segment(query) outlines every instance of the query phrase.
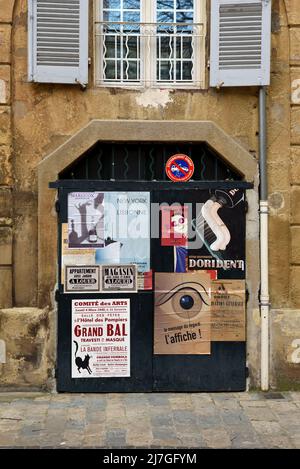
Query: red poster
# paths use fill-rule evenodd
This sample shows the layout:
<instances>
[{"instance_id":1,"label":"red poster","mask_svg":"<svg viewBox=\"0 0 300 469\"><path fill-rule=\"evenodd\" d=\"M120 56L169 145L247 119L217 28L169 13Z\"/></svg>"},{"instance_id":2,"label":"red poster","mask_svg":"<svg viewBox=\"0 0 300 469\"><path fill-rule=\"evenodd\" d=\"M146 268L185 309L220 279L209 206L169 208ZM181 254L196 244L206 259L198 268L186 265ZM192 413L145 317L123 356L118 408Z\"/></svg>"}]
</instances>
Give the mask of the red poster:
<instances>
[{"instance_id":1,"label":"red poster","mask_svg":"<svg viewBox=\"0 0 300 469\"><path fill-rule=\"evenodd\" d=\"M179 205L177 206L173 206L161 207L161 246L187 246L188 242L188 207Z\"/></svg>"}]
</instances>

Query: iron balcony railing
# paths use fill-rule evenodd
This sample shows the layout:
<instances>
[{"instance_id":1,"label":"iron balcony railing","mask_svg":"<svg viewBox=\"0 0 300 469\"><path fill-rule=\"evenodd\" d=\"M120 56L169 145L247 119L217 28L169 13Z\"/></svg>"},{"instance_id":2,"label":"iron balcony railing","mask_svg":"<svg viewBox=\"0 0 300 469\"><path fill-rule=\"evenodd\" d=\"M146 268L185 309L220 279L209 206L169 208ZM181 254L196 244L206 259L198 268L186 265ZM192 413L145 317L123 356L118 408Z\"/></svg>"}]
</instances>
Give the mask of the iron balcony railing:
<instances>
[{"instance_id":1,"label":"iron balcony railing","mask_svg":"<svg viewBox=\"0 0 300 469\"><path fill-rule=\"evenodd\" d=\"M141 83L145 82L171 84L200 84L201 53L204 39L204 23L160 23L96 22L96 38L98 46L99 74L98 72L99 81L109 83Z\"/></svg>"}]
</instances>

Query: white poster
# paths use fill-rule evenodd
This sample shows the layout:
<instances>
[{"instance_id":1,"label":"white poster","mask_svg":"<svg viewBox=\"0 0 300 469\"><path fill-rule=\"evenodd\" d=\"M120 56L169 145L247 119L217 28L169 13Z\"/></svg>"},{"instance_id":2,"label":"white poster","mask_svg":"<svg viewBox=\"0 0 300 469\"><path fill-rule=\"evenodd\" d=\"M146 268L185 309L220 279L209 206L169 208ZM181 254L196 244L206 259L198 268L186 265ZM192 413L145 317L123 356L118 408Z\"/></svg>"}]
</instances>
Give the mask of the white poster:
<instances>
[{"instance_id":1,"label":"white poster","mask_svg":"<svg viewBox=\"0 0 300 469\"><path fill-rule=\"evenodd\" d=\"M80 291L89 292L99 292L100 288L100 266L94 266L90 265L82 266L72 265L74 266L66 266L65 271L65 285L64 292L67 293L82 292Z\"/></svg>"},{"instance_id":2,"label":"white poster","mask_svg":"<svg viewBox=\"0 0 300 469\"><path fill-rule=\"evenodd\" d=\"M97 299L93 300L77 299L72 301L72 378L94 378L117 377L130 377L130 299Z\"/></svg>"},{"instance_id":3,"label":"white poster","mask_svg":"<svg viewBox=\"0 0 300 469\"><path fill-rule=\"evenodd\" d=\"M101 286L102 292L119 292L132 293L137 292L137 266L133 264L129 264L125 265L101 265Z\"/></svg>"}]
</instances>

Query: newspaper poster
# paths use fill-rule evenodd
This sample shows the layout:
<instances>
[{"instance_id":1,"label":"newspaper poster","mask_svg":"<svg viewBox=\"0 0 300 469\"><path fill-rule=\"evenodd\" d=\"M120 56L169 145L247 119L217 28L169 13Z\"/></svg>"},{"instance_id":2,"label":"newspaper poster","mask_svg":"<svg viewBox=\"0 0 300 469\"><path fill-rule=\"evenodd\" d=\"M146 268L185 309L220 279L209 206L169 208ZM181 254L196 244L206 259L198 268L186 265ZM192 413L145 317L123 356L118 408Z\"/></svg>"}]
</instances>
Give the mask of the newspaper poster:
<instances>
[{"instance_id":1,"label":"newspaper poster","mask_svg":"<svg viewBox=\"0 0 300 469\"><path fill-rule=\"evenodd\" d=\"M194 272L192 273L156 273L155 278L155 314L154 337L154 354L173 354L177 355L186 354L192 355L211 354L210 302L210 297L211 279L209 274L204 272Z\"/></svg>"},{"instance_id":2,"label":"newspaper poster","mask_svg":"<svg viewBox=\"0 0 300 469\"><path fill-rule=\"evenodd\" d=\"M71 360L72 378L91 378L130 377L130 299L98 299L92 300L80 299L72 300L72 347Z\"/></svg>"},{"instance_id":3,"label":"newspaper poster","mask_svg":"<svg viewBox=\"0 0 300 469\"><path fill-rule=\"evenodd\" d=\"M246 319L245 296L245 280L216 280L212 282L211 320L211 327L212 341L246 341Z\"/></svg>"},{"instance_id":4,"label":"newspaper poster","mask_svg":"<svg viewBox=\"0 0 300 469\"><path fill-rule=\"evenodd\" d=\"M137 266L133 264L129 264L125 265L101 265L101 288L102 292L124 292L133 293L137 292Z\"/></svg>"},{"instance_id":5,"label":"newspaper poster","mask_svg":"<svg viewBox=\"0 0 300 469\"><path fill-rule=\"evenodd\" d=\"M100 266L84 265L81 266L78 265L74 266L65 266L65 286L64 291L65 293L84 292L100 292Z\"/></svg>"}]
</instances>

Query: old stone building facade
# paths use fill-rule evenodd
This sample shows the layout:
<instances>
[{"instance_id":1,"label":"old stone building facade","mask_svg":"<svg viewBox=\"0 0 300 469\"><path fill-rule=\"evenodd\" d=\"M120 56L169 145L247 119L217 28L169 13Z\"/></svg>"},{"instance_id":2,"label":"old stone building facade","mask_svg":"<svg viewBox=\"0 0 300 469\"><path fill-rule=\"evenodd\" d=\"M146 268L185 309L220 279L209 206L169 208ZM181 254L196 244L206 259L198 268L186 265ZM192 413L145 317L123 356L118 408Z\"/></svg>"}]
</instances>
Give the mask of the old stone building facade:
<instances>
[{"instance_id":1,"label":"old stone building facade","mask_svg":"<svg viewBox=\"0 0 300 469\"><path fill-rule=\"evenodd\" d=\"M0 389L55 389L56 329L56 310L55 294L57 262L57 215L55 211L55 191L48 188L48 183L57 179L62 172L98 141L171 141L176 140L205 141L249 181L254 183L254 189L248 191L247 236L247 254L248 262L247 285L249 296L247 315L247 355L251 388L260 387L259 230L258 189L259 181L258 156L258 87L209 88L207 67L203 89L184 89L156 88L132 89L98 86L95 79L93 40L94 8L90 0L90 50L89 84L85 90L73 85L30 83L28 77L27 0L0 0L0 339L1 343L0 366ZM268 171L270 211L269 254L269 272L271 303L270 334L270 357L271 387L279 389L297 389L300 384L300 6L298 0L272 0L272 31L271 84L268 88L267 110L268 132ZM206 9L207 31L209 27L209 0ZM206 61L209 57L207 40Z\"/></svg>"}]
</instances>

